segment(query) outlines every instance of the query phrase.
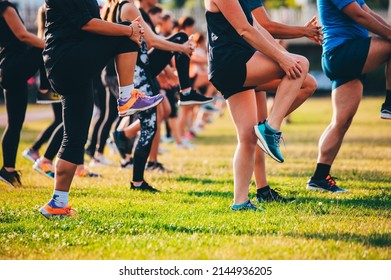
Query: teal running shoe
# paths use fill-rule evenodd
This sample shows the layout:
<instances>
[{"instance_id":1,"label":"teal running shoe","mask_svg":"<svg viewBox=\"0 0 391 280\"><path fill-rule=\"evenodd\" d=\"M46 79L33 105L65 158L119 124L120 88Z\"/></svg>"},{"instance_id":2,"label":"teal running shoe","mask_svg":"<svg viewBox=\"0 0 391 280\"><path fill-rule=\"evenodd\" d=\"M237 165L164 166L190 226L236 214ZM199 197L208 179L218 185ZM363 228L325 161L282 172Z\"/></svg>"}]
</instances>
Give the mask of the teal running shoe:
<instances>
[{"instance_id":1,"label":"teal running shoe","mask_svg":"<svg viewBox=\"0 0 391 280\"><path fill-rule=\"evenodd\" d=\"M241 204L235 204L231 205L231 209L234 211L244 211L248 210L255 211L262 211L262 209L257 207L249 200Z\"/></svg>"},{"instance_id":2,"label":"teal running shoe","mask_svg":"<svg viewBox=\"0 0 391 280\"><path fill-rule=\"evenodd\" d=\"M267 121L266 121L262 123L257 124L259 125L254 126L254 129L255 133L259 140L257 143L263 151L276 161L280 163L284 163L284 159L279 149L280 143L283 139L282 137L282 133L279 131L273 131L273 130L267 123Z\"/></svg>"}]
</instances>

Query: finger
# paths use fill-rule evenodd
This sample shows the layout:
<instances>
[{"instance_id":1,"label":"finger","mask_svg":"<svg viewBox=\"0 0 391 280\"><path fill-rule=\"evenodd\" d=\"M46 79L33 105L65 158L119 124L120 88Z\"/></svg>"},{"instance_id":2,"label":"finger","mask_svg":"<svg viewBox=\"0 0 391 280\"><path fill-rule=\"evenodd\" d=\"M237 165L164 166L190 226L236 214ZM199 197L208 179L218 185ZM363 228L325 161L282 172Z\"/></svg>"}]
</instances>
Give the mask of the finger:
<instances>
[{"instance_id":1,"label":"finger","mask_svg":"<svg viewBox=\"0 0 391 280\"><path fill-rule=\"evenodd\" d=\"M140 22L141 18L139 15L135 20L131 21L134 22Z\"/></svg>"}]
</instances>

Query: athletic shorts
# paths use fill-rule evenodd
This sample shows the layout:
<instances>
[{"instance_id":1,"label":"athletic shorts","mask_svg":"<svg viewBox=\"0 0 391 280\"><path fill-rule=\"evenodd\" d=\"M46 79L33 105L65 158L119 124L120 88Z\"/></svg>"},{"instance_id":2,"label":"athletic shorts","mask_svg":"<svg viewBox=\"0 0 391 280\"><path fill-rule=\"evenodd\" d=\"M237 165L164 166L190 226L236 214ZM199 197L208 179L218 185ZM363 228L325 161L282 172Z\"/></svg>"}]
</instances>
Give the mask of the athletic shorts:
<instances>
[{"instance_id":1,"label":"athletic shorts","mask_svg":"<svg viewBox=\"0 0 391 280\"><path fill-rule=\"evenodd\" d=\"M322 55L322 67L325 74L332 82L332 89L335 89L348 82L359 78L363 84L365 80L365 75L361 74L367 58L371 40L370 36L365 38L351 39Z\"/></svg>"},{"instance_id":2,"label":"athletic shorts","mask_svg":"<svg viewBox=\"0 0 391 280\"><path fill-rule=\"evenodd\" d=\"M247 51L238 54L231 59L223 62L219 69L214 71L212 76L210 79L211 83L220 91L225 99L227 99L231 96L237 93L247 90L256 88L254 87L256 86L246 87L243 86L246 80L247 75L246 64L251 58L255 52Z\"/></svg>"}]
</instances>

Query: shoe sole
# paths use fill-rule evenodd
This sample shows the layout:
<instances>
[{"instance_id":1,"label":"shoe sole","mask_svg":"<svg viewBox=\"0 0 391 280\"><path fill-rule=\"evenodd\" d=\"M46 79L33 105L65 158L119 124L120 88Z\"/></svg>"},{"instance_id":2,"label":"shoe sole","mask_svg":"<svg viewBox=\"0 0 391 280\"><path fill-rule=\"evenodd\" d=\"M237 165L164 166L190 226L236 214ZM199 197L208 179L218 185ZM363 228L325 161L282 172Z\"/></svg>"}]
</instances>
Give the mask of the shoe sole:
<instances>
[{"instance_id":1,"label":"shoe sole","mask_svg":"<svg viewBox=\"0 0 391 280\"><path fill-rule=\"evenodd\" d=\"M161 100L159 100L152 104L148 106L141 109L130 109L123 113L119 112L118 115L121 117L129 116L137 113L143 111L147 110L156 106L162 102L163 101L163 97Z\"/></svg>"},{"instance_id":2,"label":"shoe sole","mask_svg":"<svg viewBox=\"0 0 391 280\"><path fill-rule=\"evenodd\" d=\"M41 214L47 219L50 220L51 216L52 216L44 207L44 206L42 207L38 210L40 213Z\"/></svg>"},{"instance_id":3,"label":"shoe sole","mask_svg":"<svg viewBox=\"0 0 391 280\"><path fill-rule=\"evenodd\" d=\"M207 104L211 102L213 102L213 100L203 101L180 101L179 99L178 104L179 105L185 106L188 105L194 105Z\"/></svg>"},{"instance_id":4,"label":"shoe sole","mask_svg":"<svg viewBox=\"0 0 391 280\"><path fill-rule=\"evenodd\" d=\"M54 179L54 177L52 177L46 173L41 169L38 167L34 165L33 168L34 170L47 177L47 178Z\"/></svg>"},{"instance_id":5,"label":"shoe sole","mask_svg":"<svg viewBox=\"0 0 391 280\"><path fill-rule=\"evenodd\" d=\"M322 188L315 186L307 185L307 189L306 187L307 190L316 191L326 192L335 193L346 193L350 192L348 190L338 191L332 192Z\"/></svg>"},{"instance_id":6,"label":"shoe sole","mask_svg":"<svg viewBox=\"0 0 391 280\"><path fill-rule=\"evenodd\" d=\"M381 113L380 115L381 119L391 120L391 114L387 113Z\"/></svg>"},{"instance_id":7,"label":"shoe sole","mask_svg":"<svg viewBox=\"0 0 391 280\"><path fill-rule=\"evenodd\" d=\"M48 104L61 103L61 100L36 100L36 103L39 104Z\"/></svg>"},{"instance_id":8,"label":"shoe sole","mask_svg":"<svg viewBox=\"0 0 391 280\"><path fill-rule=\"evenodd\" d=\"M33 163L35 163L35 160L30 156L28 154L22 153L22 156L26 159L32 162Z\"/></svg>"},{"instance_id":9,"label":"shoe sole","mask_svg":"<svg viewBox=\"0 0 391 280\"><path fill-rule=\"evenodd\" d=\"M282 163L284 162L280 160L273 155L268 147L268 146L265 139L263 138L262 134L260 134L257 128L257 126L254 126L254 131L256 135L258 138L257 145L268 155L277 162Z\"/></svg>"},{"instance_id":10,"label":"shoe sole","mask_svg":"<svg viewBox=\"0 0 391 280\"><path fill-rule=\"evenodd\" d=\"M16 187L13 185L8 181L2 177L0 175L0 181L4 182L5 183L11 187L14 188Z\"/></svg>"}]
</instances>

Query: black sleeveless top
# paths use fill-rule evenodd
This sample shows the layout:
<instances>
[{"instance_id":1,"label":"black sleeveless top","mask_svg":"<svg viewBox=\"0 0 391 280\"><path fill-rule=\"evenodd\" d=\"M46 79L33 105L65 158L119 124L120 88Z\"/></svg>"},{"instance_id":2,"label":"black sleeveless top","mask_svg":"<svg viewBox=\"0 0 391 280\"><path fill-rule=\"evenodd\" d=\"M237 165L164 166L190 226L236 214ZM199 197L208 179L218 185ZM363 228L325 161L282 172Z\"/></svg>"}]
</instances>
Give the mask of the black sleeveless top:
<instances>
[{"instance_id":1,"label":"black sleeveless top","mask_svg":"<svg viewBox=\"0 0 391 280\"><path fill-rule=\"evenodd\" d=\"M26 49L28 46L19 40L14 34L8 25L3 16L4 12L5 12L6 8L10 7L14 9L17 13L21 21L23 22L19 15L17 8L11 3L7 1L0 1L0 58L4 57L8 54L13 53L17 53Z\"/></svg>"},{"instance_id":2,"label":"black sleeveless top","mask_svg":"<svg viewBox=\"0 0 391 280\"><path fill-rule=\"evenodd\" d=\"M214 13L207 11L206 16L208 35L209 53L208 51L209 67L209 79L213 78L213 73L223 67L225 62L242 53L253 53L256 51L248 42L244 40L227 20L221 12ZM252 15L246 0L238 0L246 17L248 22L252 25L253 21Z\"/></svg>"}]
</instances>

